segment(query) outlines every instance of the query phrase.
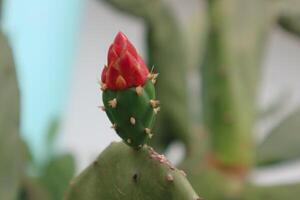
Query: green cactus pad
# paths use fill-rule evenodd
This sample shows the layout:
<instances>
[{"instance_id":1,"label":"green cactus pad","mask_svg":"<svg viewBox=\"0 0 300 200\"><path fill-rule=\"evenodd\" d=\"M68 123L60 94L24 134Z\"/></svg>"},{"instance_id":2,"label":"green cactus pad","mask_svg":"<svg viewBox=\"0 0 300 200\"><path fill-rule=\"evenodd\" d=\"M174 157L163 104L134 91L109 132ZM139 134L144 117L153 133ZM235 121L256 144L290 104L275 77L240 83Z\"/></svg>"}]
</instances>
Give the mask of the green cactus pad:
<instances>
[{"instance_id":1,"label":"green cactus pad","mask_svg":"<svg viewBox=\"0 0 300 200\"><path fill-rule=\"evenodd\" d=\"M149 101L155 100L155 89L153 84L151 80L148 80L143 87L141 87L138 89L134 87L123 90L108 90L108 89L103 92L103 100L106 112L113 126L117 133L125 142L127 144L135 148L141 148L142 145L146 143L147 139L152 137L151 129L155 116L154 108Z\"/></svg>"},{"instance_id":2,"label":"green cactus pad","mask_svg":"<svg viewBox=\"0 0 300 200\"><path fill-rule=\"evenodd\" d=\"M22 175L23 160L21 150L21 140L19 136L19 110L20 106L19 97L19 89L17 81L17 75L15 70L15 66L13 58L13 54L8 41L7 37L0 31L0 199L7 200L14 200L16 199Z\"/></svg>"},{"instance_id":3,"label":"green cactus pad","mask_svg":"<svg viewBox=\"0 0 300 200\"><path fill-rule=\"evenodd\" d=\"M138 151L136 151L126 145L122 142L114 142L105 150L101 154L93 164L92 164L76 178L71 183L71 185L66 195L66 200L137 200L200 200L201 198L196 194L186 178L183 172L174 168L168 160L163 156L158 154L150 147L145 146Z\"/></svg>"}]
</instances>

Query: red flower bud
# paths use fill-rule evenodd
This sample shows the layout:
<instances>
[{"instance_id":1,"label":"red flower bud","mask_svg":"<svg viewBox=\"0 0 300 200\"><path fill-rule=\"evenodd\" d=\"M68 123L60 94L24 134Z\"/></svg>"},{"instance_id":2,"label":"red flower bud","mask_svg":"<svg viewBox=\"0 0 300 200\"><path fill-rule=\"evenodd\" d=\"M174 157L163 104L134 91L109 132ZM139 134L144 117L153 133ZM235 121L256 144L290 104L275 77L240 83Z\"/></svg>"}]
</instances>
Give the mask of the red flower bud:
<instances>
[{"instance_id":1,"label":"red flower bud","mask_svg":"<svg viewBox=\"0 0 300 200\"><path fill-rule=\"evenodd\" d=\"M105 84L108 89L119 90L137 86L144 85L145 82L149 73L149 71L146 65L141 57L137 52L135 48L125 35L120 31L115 38L113 43L109 48L107 61L108 63L104 68L102 72L101 81Z\"/></svg>"}]
</instances>

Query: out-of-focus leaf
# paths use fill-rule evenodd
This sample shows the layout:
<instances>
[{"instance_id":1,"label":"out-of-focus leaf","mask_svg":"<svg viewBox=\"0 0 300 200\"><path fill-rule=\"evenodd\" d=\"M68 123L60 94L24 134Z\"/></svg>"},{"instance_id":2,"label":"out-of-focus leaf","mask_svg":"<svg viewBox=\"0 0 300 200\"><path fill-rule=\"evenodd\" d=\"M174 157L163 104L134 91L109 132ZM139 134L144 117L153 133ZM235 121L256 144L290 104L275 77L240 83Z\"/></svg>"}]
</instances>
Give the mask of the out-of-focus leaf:
<instances>
[{"instance_id":1,"label":"out-of-focus leaf","mask_svg":"<svg viewBox=\"0 0 300 200\"><path fill-rule=\"evenodd\" d=\"M56 156L48 162L43 170L40 180L41 184L47 189L52 199L56 200L63 199L64 193L68 186L70 181L73 177L75 172L75 163L73 158L70 154L66 154L64 155Z\"/></svg>"},{"instance_id":2,"label":"out-of-focus leaf","mask_svg":"<svg viewBox=\"0 0 300 200\"><path fill-rule=\"evenodd\" d=\"M52 150L52 148L56 137L58 133L59 124L59 120L57 119L55 119L51 121L48 129L47 139L48 151L53 151ZM51 155L52 152L50 152Z\"/></svg>"},{"instance_id":3,"label":"out-of-focus leaf","mask_svg":"<svg viewBox=\"0 0 300 200\"><path fill-rule=\"evenodd\" d=\"M5 36L0 32L0 199L7 200L14 200L16 199L20 181L22 162L22 157L20 151L21 146L21 142L19 136L19 91L17 81L12 53L7 40Z\"/></svg>"},{"instance_id":4,"label":"out-of-focus leaf","mask_svg":"<svg viewBox=\"0 0 300 200\"><path fill-rule=\"evenodd\" d=\"M285 30L298 36L300 36L300 14L297 16L284 16L279 19L279 23L281 27L285 29Z\"/></svg>"},{"instance_id":5,"label":"out-of-focus leaf","mask_svg":"<svg viewBox=\"0 0 300 200\"><path fill-rule=\"evenodd\" d=\"M247 188L243 198L239 199L242 200L298 200L300 196L300 183L296 183L298 184L279 185L273 186L251 186Z\"/></svg>"},{"instance_id":6,"label":"out-of-focus leaf","mask_svg":"<svg viewBox=\"0 0 300 200\"><path fill-rule=\"evenodd\" d=\"M257 161L259 165L268 164L290 160L300 158L300 108L291 114L276 126L262 143L258 146L257 151Z\"/></svg>"},{"instance_id":7,"label":"out-of-focus leaf","mask_svg":"<svg viewBox=\"0 0 300 200\"><path fill-rule=\"evenodd\" d=\"M278 97L273 100L266 108L264 108L258 112L258 118L259 120L263 120L273 116L280 112L284 107L286 105L287 101L290 96L290 91L286 92L284 92L280 93Z\"/></svg>"},{"instance_id":8,"label":"out-of-focus leaf","mask_svg":"<svg viewBox=\"0 0 300 200\"><path fill-rule=\"evenodd\" d=\"M50 199L48 192L38 184L36 180L33 178L27 177L22 180L22 185L19 193L18 200L56 200L54 199Z\"/></svg>"},{"instance_id":9,"label":"out-of-focus leaf","mask_svg":"<svg viewBox=\"0 0 300 200\"><path fill-rule=\"evenodd\" d=\"M300 1L298 0L286 0L282 1L277 1L281 3L280 15L278 21L279 25L284 29L289 32L299 37L300 35Z\"/></svg>"}]
</instances>

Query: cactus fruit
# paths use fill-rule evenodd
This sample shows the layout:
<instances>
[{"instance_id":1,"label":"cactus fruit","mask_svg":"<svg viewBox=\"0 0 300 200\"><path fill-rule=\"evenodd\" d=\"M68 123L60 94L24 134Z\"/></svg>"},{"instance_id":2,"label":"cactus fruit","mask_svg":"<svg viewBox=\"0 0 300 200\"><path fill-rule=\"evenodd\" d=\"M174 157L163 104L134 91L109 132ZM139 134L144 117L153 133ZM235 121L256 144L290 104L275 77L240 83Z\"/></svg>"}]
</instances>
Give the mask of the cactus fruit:
<instances>
[{"instance_id":1,"label":"cactus fruit","mask_svg":"<svg viewBox=\"0 0 300 200\"><path fill-rule=\"evenodd\" d=\"M158 102L155 98L154 84L156 80L157 75L149 72L141 57L137 54L136 50L123 33L118 33L108 52L108 65L104 68L101 79L102 83L104 107L103 107L112 123L118 134L123 138L124 142L112 143L88 168L72 181L66 196L66 200L102 199L119 200L117 199L144 200L161 200L165 199L176 200L201 200L195 192L187 180L184 172L175 168L164 156L159 154L152 148L145 144L147 138L152 137L151 129L155 114L159 111Z\"/></svg>"},{"instance_id":2,"label":"cactus fruit","mask_svg":"<svg viewBox=\"0 0 300 200\"><path fill-rule=\"evenodd\" d=\"M159 101L155 99L155 90L154 85L157 75L149 73L148 69L142 59L138 54L134 47L123 33L119 32L116 37L108 52L108 65L104 67L101 78L103 94L104 109L118 135L125 141L125 143L135 148L141 148L146 141L154 135L151 130L155 116L160 108L158 107Z\"/></svg>"},{"instance_id":3,"label":"cactus fruit","mask_svg":"<svg viewBox=\"0 0 300 200\"><path fill-rule=\"evenodd\" d=\"M117 9L131 16L137 17L144 22L145 26L146 48L148 55L148 61L147 63L149 67L155 66L160 75L160 79L157 84L156 94L163 108L154 127L155 132L159 132L159 134L149 143L161 151L165 150L172 141L179 140L183 142L189 148L191 137L191 120L189 120L189 108L187 94L187 70L190 61L186 52L186 41L183 32L177 22L176 15L165 0L160 0L113 0L100 0L107 3Z\"/></svg>"},{"instance_id":4,"label":"cactus fruit","mask_svg":"<svg viewBox=\"0 0 300 200\"><path fill-rule=\"evenodd\" d=\"M101 154L88 168L72 181L69 190L66 195L66 200L94 200L98 199L102 200L106 199L113 200L125 199L132 200L200 200L201 198L196 194L186 178L184 172L173 167L165 157L155 152L152 148L145 145L138 151L135 151L122 142L118 143L114 142L105 150Z\"/></svg>"}]
</instances>

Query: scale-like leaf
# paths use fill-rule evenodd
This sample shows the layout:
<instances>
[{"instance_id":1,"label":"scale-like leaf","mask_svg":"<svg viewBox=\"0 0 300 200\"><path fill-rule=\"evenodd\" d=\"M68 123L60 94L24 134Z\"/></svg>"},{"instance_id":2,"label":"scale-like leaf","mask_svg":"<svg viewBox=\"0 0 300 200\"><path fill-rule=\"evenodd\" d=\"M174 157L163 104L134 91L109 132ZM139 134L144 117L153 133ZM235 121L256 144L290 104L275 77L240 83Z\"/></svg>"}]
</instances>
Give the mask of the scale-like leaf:
<instances>
[{"instance_id":1,"label":"scale-like leaf","mask_svg":"<svg viewBox=\"0 0 300 200\"><path fill-rule=\"evenodd\" d=\"M258 146L257 153L257 161L259 165L285 161L300 158L300 108L291 114L276 126L262 143Z\"/></svg>"}]
</instances>

